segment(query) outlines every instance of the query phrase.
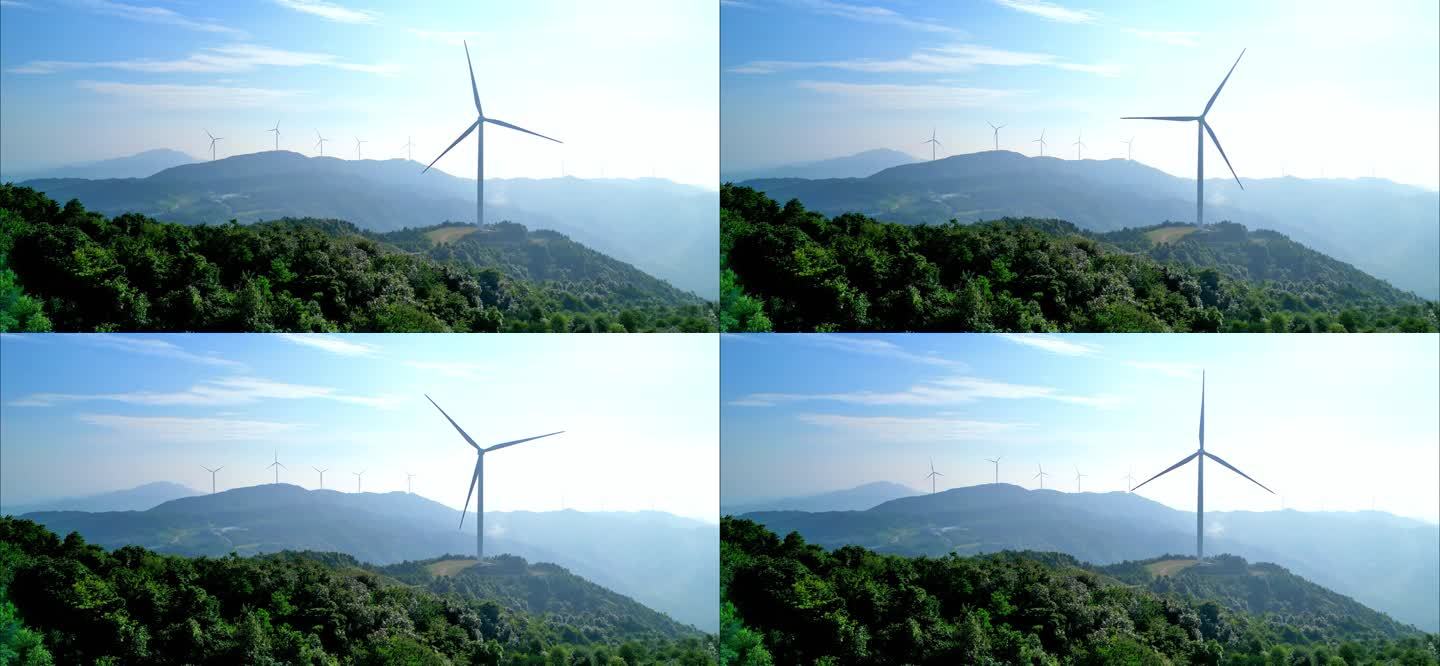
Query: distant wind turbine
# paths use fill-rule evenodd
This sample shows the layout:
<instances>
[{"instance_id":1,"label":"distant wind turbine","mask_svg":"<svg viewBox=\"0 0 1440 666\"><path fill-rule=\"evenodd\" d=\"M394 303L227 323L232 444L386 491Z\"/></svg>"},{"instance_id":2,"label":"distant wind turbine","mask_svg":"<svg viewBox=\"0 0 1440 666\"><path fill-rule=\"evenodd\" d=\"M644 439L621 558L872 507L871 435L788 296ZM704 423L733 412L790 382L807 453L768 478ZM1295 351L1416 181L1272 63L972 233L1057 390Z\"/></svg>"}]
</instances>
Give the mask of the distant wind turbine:
<instances>
[{"instance_id":1,"label":"distant wind turbine","mask_svg":"<svg viewBox=\"0 0 1440 666\"><path fill-rule=\"evenodd\" d=\"M1076 146L1077 150L1077 160L1081 160L1081 149L1087 145L1083 143L1083 130L1078 137L1077 135L1077 141L1072 145Z\"/></svg>"},{"instance_id":2,"label":"distant wind turbine","mask_svg":"<svg viewBox=\"0 0 1440 666\"><path fill-rule=\"evenodd\" d=\"M1127 474L1123 477L1121 477L1127 481L1127 492L1133 491L1133 482L1134 478L1132 474L1127 471Z\"/></svg>"},{"instance_id":3,"label":"distant wind turbine","mask_svg":"<svg viewBox=\"0 0 1440 666\"><path fill-rule=\"evenodd\" d=\"M1134 488L1132 492L1137 490L1157 478L1187 463L1192 459L1197 459L1197 516L1196 553L1199 560L1204 560L1203 540L1204 532L1203 522L1204 516L1204 474L1203 470L1204 460L1207 457L1240 475L1270 493L1274 492L1217 456L1205 450L1204 441L1204 374L1202 370L1202 399L1199 430L1199 449L1180 461Z\"/></svg>"},{"instance_id":4,"label":"distant wind turbine","mask_svg":"<svg viewBox=\"0 0 1440 666\"><path fill-rule=\"evenodd\" d=\"M216 491L215 474L223 468L223 466L213 469L203 466L201 467L211 473L212 477L212 493L213 495Z\"/></svg>"},{"instance_id":5,"label":"distant wind turbine","mask_svg":"<svg viewBox=\"0 0 1440 666\"><path fill-rule=\"evenodd\" d=\"M1045 140L1045 134L1046 130L1042 129L1042 135L1037 139L1032 141L1040 144L1040 156L1044 156L1044 149L1047 144Z\"/></svg>"},{"instance_id":6,"label":"distant wind turbine","mask_svg":"<svg viewBox=\"0 0 1440 666\"><path fill-rule=\"evenodd\" d=\"M1038 472L1032 479L1033 480L1038 478L1040 481L1040 489L1044 489L1044 478L1050 474L1043 472L1043 466L1037 464L1037 468Z\"/></svg>"},{"instance_id":7,"label":"distant wind turbine","mask_svg":"<svg viewBox=\"0 0 1440 666\"><path fill-rule=\"evenodd\" d=\"M931 144L932 148L932 161L936 160L936 147L943 145L936 138L936 130L932 127L932 138L922 142L922 145L927 144Z\"/></svg>"},{"instance_id":8,"label":"distant wind turbine","mask_svg":"<svg viewBox=\"0 0 1440 666\"><path fill-rule=\"evenodd\" d=\"M485 454L507 447L563 433L564 430L495 444L483 449L426 394L427 398L456 430L469 445L476 450L477 462L471 479L468 485L467 496L462 512L460 527L463 528L464 516L469 504L471 494L476 494L477 514L477 560L483 559L483 544L484 526L483 463Z\"/></svg>"},{"instance_id":9,"label":"distant wind turbine","mask_svg":"<svg viewBox=\"0 0 1440 666\"><path fill-rule=\"evenodd\" d=\"M1077 493L1082 492L1081 487L1081 480L1089 475L1081 474L1077 466L1076 468Z\"/></svg>"},{"instance_id":10,"label":"distant wind turbine","mask_svg":"<svg viewBox=\"0 0 1440 666\"><path fill-rule=\"evenodd\" d=\"M312 468L319 473L319 488L324 489L323 479L323 475L329 468L323 469L317 468L312 466Z\"/></svg>"},{"instance_id":11,"label":"distant wind turbine","mask_svg":"<svg viewBox=\"0 0 1440 666\"><path fill-rule=\"evenodd\" d=\"M987 121L987 123L992 129L994 133L994 142L995 150L998 151L999 150L998 143L998 131L1007 125L1003 124L997 126Z\"/></svg>"},{"instance_id":12,"label":"distant wind turbine","mask_svg":"<svg viewBox=\"0 0 1440 666\"><path fill-rule=\"evenodd\" d=\"M1244 48L1230 70L1210 98L1201 114L1197 116L1130 117L1125 117L1121 119L1143 119L1184 122L1197 121L1197 210L1196 225L1203 225L1204 154L1205 136L1208 133L1212 141L1221 154L1237 183L1243 191L1244 188L1228 159L1215 133L1206 121L1206 117L1238 63L1245 53Z\"/></svg>"},{"instance_id":13,"label":"distant wind turbine","mask_svg":"<svg viewBox=\"0 0 1440 666\"><path fill-rule=\"evenodd\" d=\"M411 493L413 494L411 482L416 474L406 472L407 482L407 493Z\"/></svg>"},{"instance_id":14,"label":"distant wind turbine","mask_svg":"<svg viewBox=\"0 0 1440 666\"><path fill-rule=\"evenodd\" d=\"M274 128L266 130L268 132L273 132L275 136L275 150L278 151L278 140L280 135L280 131L278 127L279 123L278 119Z\"/></svg>"},{"instance_id":15,"label":"distant wind turbine","mask_svg":"<svg viewBox=\"0 0 1440 666\"><path fill-rule=\"evenodd\" d=\"M1132 150L1134 138L1133 136L1128 139L1122 139L1121 142L1127 145L1127 160L1132 160Z\"/></svg>"},{"instance_id":16,"label":"distant wind turbine","mask_svg":"<svg viewBox=\"0 0 1440 666\"><path fill-rule=\"evenodd\" d=\"M932 481L932 494L936 493L935 492L935 485L936 477L943 476L943 474L935 471L933 464L933 457L930 461L930 473L925 477Z\"/></svg>"},{"instance_id":17,"label":"distant wind turbine","mask_svg":"<svg viewBox=\"0 0 1440 666\"><path fill-rule=\"evenodd\" d=\"M355 137L356 146L357 152L357 161L361 160L361 145L369 141L361 140L357 137Z\"/></svg>"},{"instance_id":18,"label":"distant wind turbine","mask_svg":"<svg viewBox=\"0 0 1440 666\"><path fill-rule=\"evenodd\" d=\"M278 451L276 451L274 461L272 464L267 466L267 468L274 468L275 472L275 483L278 484L278 473L280 469L285 468L285 466L278 461Z\"/></svg>"},{"instance_id":19,"label":"distant wind turbine","mask_svg":"<svg viewBox=\"0 0 1440 666\"><path fill-rule=\"evenodd\" d=\"M216 160L216 143L225 137L216 137L211 134L206 129L206 133L210 140L210 147L212 154L212 161Z\"/></svg>"},{"instance_id":20,"label":"distant wind turbine","mask_svg":"<svg viewBox=\"0 0 1440 666\"><path fill-rule=\"evenodd\" d=\"M407 150L407 161L413 161L411 150L413 147L413 141L411 137L407 137L407 143L401 147Z\"/></svg>"},{"instance_id":21,"label":"distant wind turbine","mask_svg":"<svg viewBox=\"0 0 1440 666\"><path fill-rule=\"evenodd\" d=\"M472 132L477 132L477 196L476 207L477 211L476 224L483 224L484 141L484 124L488 123L522 132L557 143L564 143L558 140L497 119L487 118L483 112L468 51L468 44L462 40L465 49L472 87L472 92L477 118L460 136L421 172L426 172L439 160Z\"/></svg>"},{"instance_id":22,"label":"distant wind turbine","mask_svg":"<svg viewBox=\"0 0 1440 666\"><path fill-rule=\"evenodd\" d=\"M364 472L365 474L365 469L360 472L352 472L352 475L355 475L357 478L357 493L361 493L361 483Z\"/></svg>"},{"instance_id":23,"label":"distant wind turbine","mask_svg":"<svg viewBox=\"0 0 1440 666\"><path fill-rule=\"evenodd\" d=\"M324 156L323 148L323 144L329 140L324 138L316 129L317 138L317 142L316 146L318 147L320 156Z\"/></svg>"},{"instance_id":24,"label":"distant wind turbine","mask_svg":"<svg viewBox=\"0 0 1440 666\"><path fill-rule=\"evenodd\" d=\"M988 461L993 463L994 467L995 483L998 484L998 463L1003 457L1003 456L992 459L985 459Z\"/></svg>"}]
</instances>

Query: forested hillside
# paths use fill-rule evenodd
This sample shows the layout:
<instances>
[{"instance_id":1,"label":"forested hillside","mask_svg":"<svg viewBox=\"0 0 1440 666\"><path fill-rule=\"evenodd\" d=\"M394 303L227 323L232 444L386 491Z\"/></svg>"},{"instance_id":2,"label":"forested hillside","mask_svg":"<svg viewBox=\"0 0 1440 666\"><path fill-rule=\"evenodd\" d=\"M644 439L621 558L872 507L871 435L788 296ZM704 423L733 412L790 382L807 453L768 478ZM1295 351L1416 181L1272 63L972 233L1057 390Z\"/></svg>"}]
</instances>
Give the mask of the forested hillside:
<instances>
[{"instance_id":1,"label":"forested hillside","mask_svg":"<svg viewBox=\"0 0 1440 666\"><path fill-rule=\"evenodd\" d=\"M368 568L339 554L287 553L255 558L187 558L159 555L134 546L107 552L74 535L62 539L29 521L0 516L0 661L25 664L136 663L177 664L453 664L714 664L715 658L709 636L680 627L651 612L612 599L618 596L580 581L559 568L528 564L517 558L502 558L484 574L496 578L511 576L526 581L439 594ZM487 596L494 589L528 587L529 593ZM515 603L547 598L547 608L528 610Z\"/></svg>"},{"instance_id":2,"label":"forested hillside","mask_svg":"<svg viewBox=\"0 0 1440 666\"><path fill-rule=\"evenodd\" d=\"M371 235L339 220L290 219L244 226L237 224L183 226L131 214L106 219L73 201L63 206L28 188L0 184L0 330L113 331L576 331L614 332L715 330L710 304L552 232L530 232L522 226L502 223L459 234L448 226Z\"/></svg>"},{"instance_id":3,"label":"forested hillside","mask_svg":"<svg viewBox=\"0 0 1440 666\"><path fill-rule=\"evenodd\" d=\"M1420 299L1270 232L1249 232L1237 225L1219 225L1180 238L1146 236L1156 229L1116 232L1114 242L1057 220L1009 219L974 224L908 225L885 223L854 213L828 219L793 200L783 206L752 188L724 185L721 194L722 329L796 331L966 331L1213 332L1440 331L1440 304Z\"/></svg>"},{"instance_id":4,"label":"forested hillside","mask_svg":"<svg viewBox=\"0 0 1440 666\"><path fill-rule=\"evenodd\" d=\"M1059 554L1010 552L980 557L912 558L882 555L852 545L828 552L793 533L783 539L749 520L722 518L722 658L733 664L1245 664L1440 664L1440 637L1395 624L1371 611L1359 618L1336 613L1335 593L1297 583L1278 566L1253 575L1242 559L1225 560L1244 571L1220 568L1207 575L1221 579L1241 575L1257 591L1245 600L1286 598L1282 609L1239 610L1227 583L1208 587L1204 597L1182 588L1163 594L1123 582Z\"/></svg>"}]
</instances>

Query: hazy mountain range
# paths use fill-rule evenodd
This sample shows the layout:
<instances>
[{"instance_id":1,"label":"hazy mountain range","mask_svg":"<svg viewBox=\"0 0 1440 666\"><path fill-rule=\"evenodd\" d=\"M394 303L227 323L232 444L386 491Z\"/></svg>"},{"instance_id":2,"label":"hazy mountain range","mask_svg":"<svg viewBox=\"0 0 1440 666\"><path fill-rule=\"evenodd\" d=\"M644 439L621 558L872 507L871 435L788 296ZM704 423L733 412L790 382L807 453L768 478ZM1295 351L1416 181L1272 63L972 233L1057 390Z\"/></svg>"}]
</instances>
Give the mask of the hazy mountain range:
<instances>
[{"instance_id":1,"label":"hazy mountain range","mask_svg":"<svg viewBox=\"0 0 1440 666\"><path fill-rule=\"evenodd\" d=\"M267 484L172 500L143 511L98 512L50 511L23 515L60 535L78 531L88 541L109 548L135 544L162 553L192 556L250 555L288 550L332 551L348 554L363 562L379 565L431 558L450 553L474 553L474 517L459 531L460 512L421 496L404 493L344 493L332 490L309 490L289 484ZM538 562L552 562L601 585L631 597L678 620L712 632L718 627L718 530L715 525L655 512L623 513L552 512L486 512L486 555L508 553Z\"/></svg>"},{"instance_id":2,"label":"hazy mountain range","mask_svg":"<svg viewBox=\"0 0 1440 666\"><path fill-rule=\"evenodd\" d=\"M153 482L132 488L82 496L36 501L20 504L5 504L0 507L0 513L17 516L38 511L77 511L94 512L117 511L143 511L172 500L201 494L201 491L174 482Z\"/></svg>"},{"instance_id":3,"label":"hazy mountain range","mask_svg":"<svg viewBox=\"0 0 1440 666\"><path fill-rule=\"evenodd\" d=\"M831 215L854 212L897 223L969 222L1007 217L1059 218L1091 231L1111 231L1129 227L1145 227L1168 221L1194 221L1194 179L1179 178L1132 160L1066 160L1050 157L1029 157L1009 151L987 151L890 167L865 177L809 179L791 177L753 179L744 183L782 202L797 197L807 208ZM1440 299L1440 193L1377 179L1317 180L1290 178L1245 179L1243 192L1231 179L1206 179L1206 221L1230 220L1250 228L1279 231L1304 244L1426 298Z\"/></svg>"},{"instance_id":4,"label":"hazy mountain range","mask_svg":"<svg viewBox=\"0 0 1440 666\"><path fill-rule=\"evenodd\" d=\"M384 232L433 225L447 221L474 222L474 179L458 178L433 169L422 175L424 165L408 160L344 160L332 157L309 157L289 151L269 151L177 166L142 177L93 180L79 177L33 179L23 182L62 203L75 198L88 208L111 216L131 211L165 221L193 224L226 222L233 219L245 223L291 216L346 220L365 230ZM512 221L534 229L556 230L591 248L634 265L685 290L713 300L718 294L718 277L713 266L718 255L717 192L657 179L586 180L571 178L487 180L487 222Z\"/></svg>"},{"instance_id":5,"label":"hazy mountain range","mask_svg":"<svg viewBox=\"0 0 1440 666\"><path fill-rule=\"evenodd\" d=\"M875 149L847 156L769 167L722 172L722 182L736 182L765 178L795 178L814 179L837 178L863 178L888 168L916 162L916 158L906 153L889 149Z\"/></svg>"},{"instance_id":6,"label":"hazy mountain range","mask_svg":"<svg viewBox=\"0 0 1440 666\"><path fill-rule=\"evenodd\" d=\"M0 169L0 181L18 181L45 178L73 178L96 179L125 178L145 178L168 168L198 162L196 158L183 152L169 149L155 149L128 156L70 165L24 170Z\"/></svg>"},{"instance_id":7,"label":"hazy mountain range","mask_svg":"<svg viewBox=\"0 0 1440 666\"><path fill-rule=\"evenodd\" d=\"M890 482L874 482L852 488L809 495L763 500L754 500L733 504L722 505L722 515L738 515L760 511L800 511L813 512L865 510L894 499L917 495L921 492L901 484Z\"/></svg>"},{"instance_id":8,"label":"hazy mountain range","mask_svg":"<svg viewBox=\"0 0 1440 666\"><path fill-rule=\"evenodd\" d=\"M1064 493L1052 490L1030 490L1007 484L988 484L896 499L863 511L806 512L788 511L750 513L743 515L782 535L796 530L809 541L831 548L852 544L883 552L907 555L979 554L1007 550L1056 551L1096 564L1148 559L1169 553L1193 553L1195 516L1130 493ZM1268 512L1206 512L1206 552L1213 554L1230 553L1255 561L1271 562L1430 632L1440 627L1440 526L1377 512L1317 513L1290 511Z\"/></svg>"}]
</instances>

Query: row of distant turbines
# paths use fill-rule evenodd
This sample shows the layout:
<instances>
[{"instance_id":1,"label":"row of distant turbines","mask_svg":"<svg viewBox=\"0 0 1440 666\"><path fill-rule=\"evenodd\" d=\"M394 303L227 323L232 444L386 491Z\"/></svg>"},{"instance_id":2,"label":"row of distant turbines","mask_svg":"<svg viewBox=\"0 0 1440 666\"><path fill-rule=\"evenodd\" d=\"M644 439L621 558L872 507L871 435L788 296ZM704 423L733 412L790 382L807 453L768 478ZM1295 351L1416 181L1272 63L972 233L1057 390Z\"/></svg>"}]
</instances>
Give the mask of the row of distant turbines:
<instances>
[{"instance_id":1,"label":"row of distant turbines","mask_svg":"<svg viewBox=\"0 0 1440 666\"><path fill-rule=\"evenodd\" d=\"M1045 489L1044 479L1053 475L1044 471L1042 464L1037 463L1037 472L1030 480L1039 480L1039 489ZM932 458L930 465L930 473L924 477L932 481L932 494L936 493L936 477L945 475L935 470ZM999 469L999 462L1004 458L1002 456L992 459L984 459L994 465L994 484L1000 484ZM1082 481L1090 475L1082 474L1077 466L1075 470L1076 492L1082 492ZM1119 479L1127 481L1126 488L1127 492L1133 491L1133 475L1128 473Z\"/></svg>"},{"instance_id":2,"label":"row of distant turbines","mask_svg":"<svg viewBox=\"0 0 1440 666\"><path fill-rule=\"evenodd\" d=\"M938 141L936 128L932 128L932 137L920 143L924 145L929 144L932 149L932 162L937 158L937 148L943 147L943 143ZM996 125L987 121L993 132L994 150L1000 150L999 131L1008 125ZM1038 155L1042 157L1045 155L1045 148L1048 144L1045 139L1048 129L1042 129L1041 135L1031 143L1039 143L1039 150ZM1083 141L1083 129L1072 145L1076 147L1077 153L1076 160L1082 159L1083 149L1088 147ZM1135 137L1118 140L1127 146L1126 157L1127 161L1133 159L1133 144Z\"/></svg>"},{"instance_id":3,"label":"row of distant turbines","mask_svg":"<svg viewBox=\"0 0 1440 666\"><path fill-rule=\"evenodd\" d=\"M276 451L272 463L264 468L274 470L274 483L278 484L280 469L289 469L278 460L278 451ZM213 469L202 465L201 467L212 475L212 494L217 493L216 476L218 472L224 469L223 465ZM406 481L406 493L413 493L412 479L418 475L407 472L405 473ZM330 468L323 469L311 466L319 475L319 488L324 490L324 475ZM362 491L361 483L364 475L368 470L363 470L359 472L350 472L357 478L357 493Z\"/></svg>"},{"instance_id":4,"label":"row of distant turbines","mask_svg":"<svg viewBox=\"0 0 1440 666\"><path fill-rule=\"evenodd\" d=\"M225 138L214 136L207 128L206 133L210 141L211 161L216 160L216 149L217 143ZM324 157L324 144L332 140L323 137L318 129L316 129L317 142L314 146L319 152L320 156ZM277 119L276 125L272 128L264 131L274 133L274 150L280 150L280 123ZM407 142L399 147L405 151L406 159L411 161L412 150L414 146L412 137L407 137ZM355 136L356 160L361 159L362 145L370 141L361 139Z\"/></svg>"}]
</instances>

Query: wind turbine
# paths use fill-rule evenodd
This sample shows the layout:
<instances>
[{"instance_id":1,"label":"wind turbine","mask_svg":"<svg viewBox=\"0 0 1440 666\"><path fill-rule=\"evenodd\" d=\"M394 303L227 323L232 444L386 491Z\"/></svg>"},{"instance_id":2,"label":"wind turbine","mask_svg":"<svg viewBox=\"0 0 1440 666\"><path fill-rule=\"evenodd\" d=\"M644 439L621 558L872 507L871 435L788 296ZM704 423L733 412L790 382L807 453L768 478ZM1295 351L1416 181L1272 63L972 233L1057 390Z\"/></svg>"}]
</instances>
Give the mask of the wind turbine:
<instances>
[{"instance_id":1,"label":"wind turbine","mask_svg":"<svg viewBox=\"0 0 1440 666\"><path fill-rule=\"evenodd\" d=\"M276 451L274 461L271 465L267 466L267 468L275 468L275 483L278 484L278 473L281 468L285 468L285 466L278 462L278 451Z\"/></svg>"},{"instance_id":2,"label":"wind turbine","mask_svg":"<svg viewBox=\"0 0 1440 666\"><path fill-rule=\"evenodd\" d=\"M933 457L930 461L930 466L931 472L924 478L929 478L932 482L932 494L936 493L935 492L935 477L943 476L943 474L935 471L933 465Z\"/></svg>"},{"instance_id":3,"label":"wind turbine","mask_svg":"<svg viewBox=\"0 0 1440 666\"><path fill-rule=\"evenodd\" d=\"M357 478L357 493L361 493L361 482L365 469L360 472L352 472L352 475L355 475Z\"/></svg>"},{"instance_id":4,"label":"wind turbine","mask_svg":"<svg viewBox=\"0 0 1440 666\"><path fill-rule=\"evenodd\" d=\"M943 145L935 138L936 130L932 127L932 137L928 140L922 142L922 146L927 143L932 145L932 161L936 160L936 147Z\"/></svg>"},{"instance_id":5,"label":"wind turbine","mask_svg":"<svg viewBox=\"0 0 1440 666\"><path fill-rule=\"evenodd\" d=\"M1133 483L1134 477L1128 470L1127 473L1124 477L1120 477L1127 481L1127 492L1133 492Z\"/></svg>"},{"instance_id":6,"label":"wind turbine","mask_svg":"<svg viewBox=\"0 0 1440 666\"><path fill-rule=\"evenodd\" d=\"M312 466L312 468L319 473L320 484L319 487L320 489L324 489L323 480L323 474L329 469L320 469Z\"/></svg>"},{"instance_id":7,"label":"wind turbine","mask_svg":"<svg viewBox=\"0 0 1440 666\"><path fill-rule=\"evenodd\" d=\"M1077 493L1082 492L1081 487L1081 480L1089 475L1080 474L1077 466L1076 468Z\"/></svg>"},{"instance_id":8,"label":"wind turbine","mask_svg":"<svg viewBox=\"0 0 1440 666\"><path fill-rule=\"evenodd\" d=\"M413 161L411 150L413 147L413 141L411 137L407 137L407 143L401 147L407 149L407 161Z\"/></svg>"},{"instance_id":9,"label":"wind turbine","mask_svg":"<svg viewBox=\"0 0 1440 666\"><path fill-rule=\"evenodd\" d=\"M483 113L468 50L468 44L462 40L465 49L472 87L472 92L477 118L459 137L427 166L422 172L426 172L439 160L472 132L477 134L477 196L476 207L477 211L476 224L483 224L484 138L484 123L490 123L525 133L558 143L564 143L558 140L497 119L487 118Z\"/></svg>"},{"instance_id":10,"label":"wind turbine","mask_svg":"<svg viewBox=\"0 0 1440 666\"><path fill-rule=\"evenodd\" d=\"M426 394L427 398L457 431L467 443L476 450L477 462L467 490L467 497L462 512L460 527L463 528L464 517L472 493L476 495L477 511L477 560L483 559L484 514L483 509L483 462L485 454L507 447L563 433L564 430L495 444L483 449ZM479 493L475 492L478 487Z\"/></svg>"},{"instance_id":11,"label":"wind turbine","mask_svg":"<svg viewBox=\"0 0 1440 666\"><path fill-rule=\"evenodd\" d=\"M1007 125L1003 124L997 126L987 121L987 124L991 127L994 132L994 140L995 150L998 151L998 131Z\"/></svg>"},{"instance_id":12,"label":"wind turbine","mask_svg":"<svg viewBox=\"0 0 1440 666\"><path fill-rule=\"evenodd\" d=\"M355 138L357 153L357 161L361 159L361 144L369 141L363 141L356 137Z\"/></svg>"},{"instance_id":13,"label":"wind turbine","mask_svg":"<svg viewBox=\"0 0 1440 666\"><path fill-rule=\"evenodd\" d=\"M278 151L278 139L280 135L280 132L278 128L279 122L277 118L277 122L274 128L266 130L268 132L273 132L275 135L275 150Z\"/></svg>"},{"instance_id":14,"label":"wind turbine","mask_svg":"<svg viewBox=\"0 0 1440 666\"><path fill-rule=\"evenodd\" d=\"M210 140L210 147L212 154L212 161L214 161L216 157L216 143L225 137L216 137L212 135L206 129L206 133Z\"/></svg>"},{"instance_id":15,"label":"wind turbine","mask_svg":"<svg viewBox=\"0 0 1440 666\"><path fill-rule=\"evenodd\" d=\"M407 482L407 493L413 494L411 481L416 475L412 473L406 472Z\"/></svg>"},{"instance_id":16,"label":"wind turbine","mask_svg":"<svg viewBox=\"0 0 1440 666\"><path fill-rule=\"evenodd\" d=\"M1045 138L1044 139L1046 130L1042 129L1042 135L1037 139L1032 141L1040 144L1040 156L1044 156L1044 150L1046 145Z\"/></svg>"},{"instance_id":17,"label":"wind turbine","mask_svg":"<svg viewBox=\"0 0 1440 666\"><path fill-rule=\"evenodd\" d=\"M995 483L998 484L998 462L1004 457L1002 456L995 459L985 459L994 464L995 478Z\"/></svg>"},{"instance_id":18,"label":"wind turbine","mask_svg":"<svg viewBox=\"0 0 1440 666\"><path fill-rule=\"evenodd\" d=\"M1157 478L1187 463L1192 459L1197 459L1197 518L1196 551L1198 560L1203 560L1203 538L1204 498L1203 494L1204 474L1203 470L1204 460L1207 457L1240 475L1270 493L1274 492L1217 456L1205 450L1204 441L1204 374L1202 370L1202 401L1200 415L1199 436L1199 449L1180 461L1134 488L1132 492L1137 490Z\"/></svg>"},{"instance_id":19,"label":"wind turbine","mask_svg":"<svg viewBox=\"0 0 1440 666\"><path fill-rule=\"evenodd\" d=\"M1144 119L1183 122L1197 121L1197 226L1203 225L1204 154L1205 136L1207 132L1214 144L1221 154L1237 183L1243 191L1243 185L1234 171L1215 133L1206 121L1206 116L1246 50L1242 49L1241 53L1230 70L1210 98L1201 114L1197 116L1128 117L1121 119Z\"/></svg>"},{"instance_id":20,"label":"wind turbine","mask_svg":"<svg viewBox=\"0 0 1440 666\"><path fill-rule=\"evenodd\" d=\"M323 149L323 144L329 140L324 138L316 129L317 139L317 144L316 144L319 149L320 156L324 156Z\"/></svg>"},{"instance_id":21,"label":"wind turbine","mask_svg":"<svg viewBox=\"0 0 1440 666\"><path fill-rule=\"evenodd\" d=\"M1037 464L1037 468L1038 472L1032 479L1033 480L1037 478L1040 480L1040 489L1044 489L1044 478L1050 474L1043 472L1043 466Z\"/></svg>"},{"instance_id":22,"label":"wind turbine","mask_svg":"<svg viewBox=\"0 0 1440 666\"><path fill-rule=\"evenodd\" d=\"M201 467L211 473L212 477L212 494L216 493L215 474L223 468L223 466L213 469L203 466Z\"/></svg>"},{"instance_id":23,"label":"wind turbine","mask_svg":"<svg viewBox=\"0 0 1440 666\"><path fill-rule=\"evenodd\" d=\"M1083 142L1083 129L1079 136L1077 136L1077 140L1073 145L1077 147L1077 160L1081 160L1081 149L1086 146Z\"/></svg>"},{"instance_id":24,"label":"wind turbine","mask_svg":"<svg viewBox=\"0 0 1440 666\"><path fill-rule=\"evenodd\" d=\"M1122 139L1121 142L1127 145L1127 160L1132 160L1132 151L1134 138L1133 136L1128 139Z\"/></svg>"}]
</instances>

